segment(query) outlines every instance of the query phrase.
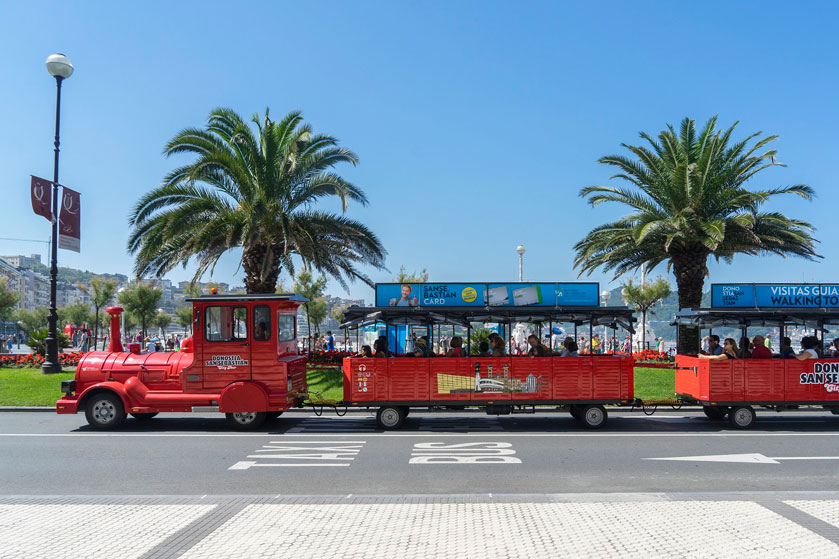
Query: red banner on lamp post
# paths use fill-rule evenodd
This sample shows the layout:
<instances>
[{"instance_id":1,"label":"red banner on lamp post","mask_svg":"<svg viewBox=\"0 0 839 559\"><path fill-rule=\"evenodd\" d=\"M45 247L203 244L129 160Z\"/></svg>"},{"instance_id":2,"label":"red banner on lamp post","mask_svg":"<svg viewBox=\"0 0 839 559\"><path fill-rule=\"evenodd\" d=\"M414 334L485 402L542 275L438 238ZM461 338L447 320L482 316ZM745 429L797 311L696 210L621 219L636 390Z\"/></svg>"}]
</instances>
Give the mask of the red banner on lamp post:
<instances>
[{"instance_id":1,"label":"red banner on lamp post","mask_svg":"<svg viewBox=\"0 0 839 559\"><path fill-rule=\"evenodd\" d=\"M77 192L66 187L63 187L61 202L61 208L59 216L59 237L58 248L80 252L80 194Z\"/></svg>"},{"instance_id":2,"label":"red banner on lamp post","mask_svg":"<svg viewBox=\"0 0 839 559\"><path fill-rule=\"evenodd\" d=\"M42 216L52 223L52 213L51 209L52 201L52 182L35 176L31 176L31 201L33 210L35 214Z\"/></svg>"}]
</instances>

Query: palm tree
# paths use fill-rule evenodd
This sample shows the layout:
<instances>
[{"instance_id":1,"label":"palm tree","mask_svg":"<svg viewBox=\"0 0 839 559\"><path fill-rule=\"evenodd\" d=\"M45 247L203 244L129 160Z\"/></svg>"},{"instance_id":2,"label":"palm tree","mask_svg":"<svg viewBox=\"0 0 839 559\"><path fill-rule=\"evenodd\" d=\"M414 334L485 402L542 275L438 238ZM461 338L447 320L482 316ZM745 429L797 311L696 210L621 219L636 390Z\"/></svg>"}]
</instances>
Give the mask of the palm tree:
<instances>
[{"instance_id":1,"label":"palm tree","mask_svg":"<svg viewBox=\"0 0 839 559\"><path fill-rule=\"evenodd\" d=\"M810 201L814 191L804 184L749 191L744 185L760 171L776 165L776 150L767 147L777 136L760 137L760 131L734 143L730 140L737 123L724 131L717 130L715 117L709 120L698 134L693 119L683 119L678 135L670 124L656 139L645 133L640 134L647 145L637 146L623 144L636 158L614 155L601 158L599 162L619 169L614 177L630 183L625 186L594 186L583 188L580 193L593 206L608 202L618 202L631 210L627 216L595 228L576 244L575 267L588 274L598 268L615 273L615 278L645 266L648 271L664 261L675 274L680 308L700 307L708 257L712 256L730 263L736 253L758 255L762 254L793 255L813 260L817 257L811 224L762 209L766 201L778 194L794 194ZM678 351L696 351L699 341L698 330L679 326Z\"/></svg>"},{"instance_id":2,"label":"palm tree","mask_svg":"<svg viewBox=\"0 0 839 559\"><path fill-rule=\"evenodd\" d=\"M234 111L222 108L212 111L205 129L190 128L181 131L167 145L164 152L167 156L184 153L196 155L194 162L170 171L160 187L141 197L130 217L132 228L128 248L136 257L137 276L163 275L179 264L186 266L191 257L197 261L196 279L211 270L222 254L234 248L243 248L241 263L245 273L245 285L249 293L273 293L279 274L283 269L294 275L293 255L300 257L307 269L313 268L334 278L346 288L346 280L358 279L373 284L357 267L360 263L382 269L385 252L377 236L361 223L338 214L316 210L313 206L322 198L337 197L345 212L350 200L366 205L368 199L359 188L330 170L339 163L357 164L355 153L341 147L333 136L314 133L299 112L291 112L279 121L270 120L267 108L263 120L254 114L256 132Z\"/></svg>"},{"instance_id":3,"label":"palm tree","mask_svg":"<svg viewBox=\"0 0 839 559\"><path fill-rule=\"evenodd\" d=\"M100 277L95 277L90 280L89 286L82 284L77 285L81 290L90 296L92 304L95 310L94 327L94 341L93 345L94 351L97 349L99 322L99 316L101 308L108 304L114 297L116 293L117 283Z\"/></svg>"},{"instance_id":4,"label":"palm tree","mask_svg":"<svg viewBox=\"0 0 839 559\"><path fill-rule=\"evenodd\" d=\"M163 294L161 290L153 286L140 283L138 283L121 291L118 296L119 301L132 316L140 321L142 338L146 338L146 325L152 322L157 313L158 306ZM126 332L128 329L128 318L125 318Z\"/></svg>"},{"instance_id":5,"label":"palm tree","mask_svg":"<svg viewBox=\"0 0 839 559\"><path fill-rule=\"evenodd\" d=\"M646 350L646 324L647 314L655 314L651 309L657 302L671 295L670 285L663 277L659 277L651 283L633 284L631 279L622 285L622 297L626 303L630 305L642 314L641 333L641 348Z\"/></svg>"}]
</instances>

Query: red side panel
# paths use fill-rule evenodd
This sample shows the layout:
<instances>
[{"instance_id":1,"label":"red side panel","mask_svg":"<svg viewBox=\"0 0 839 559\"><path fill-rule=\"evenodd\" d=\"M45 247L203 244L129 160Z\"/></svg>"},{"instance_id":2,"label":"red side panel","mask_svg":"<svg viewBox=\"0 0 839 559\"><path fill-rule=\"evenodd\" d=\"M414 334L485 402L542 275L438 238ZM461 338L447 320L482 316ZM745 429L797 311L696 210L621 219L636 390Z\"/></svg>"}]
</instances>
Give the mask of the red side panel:
<instances>
[{"instance_id":1,"label":"red side panel","mask_svg":"<svg viewBox=\"0 0 839 559\"><path fill-rule=\"evenodd\" d=\"M839 361L822 359L816 360L791 360L785 360L786 401L839 401L839 365Z\"/></svg>"},{"instance_id":2,"label":"red side panel","mask_svg":"<svg viewBox=\"0 0 839 559\"><path fill-rule=\"evenodd\" d=\"M510 386L512 400L519 400L552 399L552 388L551 384L553 376L552 357L519 357L511 359Z\"/></svg>"},{"instance_id":3,"label":"red side panel","mask_svg":"<svg viewBox=\"0 0 839 559\"><path fill-rule=\"evenodd\" d=\"M470 395L472 401L487 401L510 400L511 396L509 389L511 374L511 358L474 358L470 359L474 383L473 388L478 389Z\"/></svg>"},{"instance_id":4,"label":"red side panel","mask_svg":"<svg viewBox=\"0 0 839 559\"><path fill-rule=\"evenodd\" d=\"M698 368L700 360L696 358L688 356L677 355L675 363L676 367L675 372L675 393L690 396L694 398L700 398L700 377Z\"/></svg>"},{"instance_id":5,"label":"red side panel","mask_svg":"<svg viewBox=\"0 0 839 559\"><path fill-rule=\"evenodd\" d=\"M634 399L634 359L631 357L621 357L622 370L621 381L621 398L626 399Z\"/></svg>"},{"instance_id":6,"label":"red side panel","mask_svg":"<svg viewBox=\"0 0 839 559\"><path fill-rule=\"evenodd\" d=\"M553 359L553 397L560 400L579 399L592 400L592 357L566 357Z\"/></svg>"},{"instance_id":7,"label":"red side panel","mask_svg":"<svg viewBox=\"0 0 839 559\"><path fill-rule=\"evenodd\" d=\"M732 360L708 360L709 380L709 399L713 401L732 401Z\"/></svg>"},{"instance_id":8,"label":"red side panel","mask_svg":"<svg viewBox=\"0 0 839 559\"><path fill-rule=\"evenodd\" d=\"M731 376L731 391L730 400L735 401L744 401L745 397L745 377L747 365L751 360L736 359L738 360L730 360Z\"/></svg>"},{"instance_id":9,"label":"red side panel","mask_svg":"<svg viewBox=\"0 0 839 559\"><path fill-rule=\"evenodd\" d=\"M385 399L387 391L387 367L389 359L365 358L345 358L344 363L344 399L350 401L372 401L378 399Z\"/></svg>"},{"instance_id":10,"label":"red side panel","mask_svg":"<svg viewBox=\"0 0 839 559\"><path fill-rule=\"evenodd\" d=\"M429 397L429 361L434 358L398 358L389 360L388 368L389 384L389 391L386 399L390 401L427 401Z\"/></svg>"},{"instance_id":11,"label":"red side panel","mask_svg":"<svg viewBox=\"0 0 839 559\"><path fill-rule=\"evenodd\" d=\"M801 384L800 379L801 374L812 370L811 360L802 361L790 359L784 360L785 368L785 397L786 401L805 401L811 399L811 384Z\"/></svg>"},{"instance_id":12,"label":"red side panel","mask_svg":"<svg viewBox=\"0 0 839 559\"><path fill-rule=\"evenodd\" d=\"M430 358L429 363L429 378L431 399L437 401L460 400L470 400L475 387L475 376L474 371L469 365L471 360L467 358Z\"/></svg>"},{"instance_id":13,"label":"red side panel","mask_svg":"<svg viewBox=\"0 0 839 559\"><path fill-rule=\"evenodd\" d=\"M592 399L620 399L621 377L621 363L619 358L607 357L593 357L592 360Z\"/></svg>"},{"instance_id":14,"label":"red side panel","mask_svg":"<svg viewBox=\"0 0 839 559\"><path fill-rule=\"evenodd\" d=\"M753 359L744 361L745 365L745 390L743 400L748 401L782 401L784 397L783 381L784 375L784 361L773 359Z\"/></svg>"}]
</instances>

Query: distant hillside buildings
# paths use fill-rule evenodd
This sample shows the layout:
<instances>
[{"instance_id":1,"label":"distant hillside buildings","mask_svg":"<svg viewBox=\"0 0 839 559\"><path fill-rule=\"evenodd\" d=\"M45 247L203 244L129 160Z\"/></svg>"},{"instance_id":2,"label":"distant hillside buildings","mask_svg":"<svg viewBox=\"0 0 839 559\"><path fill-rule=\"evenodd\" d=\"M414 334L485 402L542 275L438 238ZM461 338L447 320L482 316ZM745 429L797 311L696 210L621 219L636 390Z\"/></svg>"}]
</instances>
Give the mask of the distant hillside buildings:
<instances>
[{"instance_id":1,"label":"distant hillside buildings","mask_svg":"<svg viewBox=\"0 0 839 559\"><path fill-rule=\"evenodd\" d=\"M40 255L25 256L21 255L15 256L0 256L0 276L5 277L9 288L19 293L20 297L16 308L32 311L40 307L49 307L50 280L49 276L35 270L46 267L41 263ZM61 308L78 303L90 303L89 296L72 284L66 281L59 280L57 284L56 299L57 308Z\"/></svg>"},{"instance_id":2,"label":"distant hillside buildings","mask_svg":"<svg viewBox=\"0 0 839 559\"><path fill-rule=\"evenodd\" d=\"M20 298L16 308L31 311L49 306L50 281L48 267L41 261L41 255L33 254L29 256L20 255L0 256L0 277L6 277L9 289L19 292ZM57 286L57 309L79 303L91 304L91 298L76 286L76 284L87 284L96 274L68 268L60 268ZM170 314L185 304L186 294L191 282L182 280L175 286L169 279L147 279L142 282L160 288L163 294L159 307ZM337 333L340 324L332 315L332 309L355 305L364 306L365 302L361 299L347 299L325 295L329 310L326 318L318 329L321 333L331 330ZM209 293L211 287L216 287L220 293L245 293L244 288L221 282L200 282L201 292L205 294ZM101 274L101 276L117 282L119 288L126 287L131 283L127 276L119 274ZM308 335L309 328L302 307L298 317L298 330L302 336Z\"/></svg>"}]
</instances>

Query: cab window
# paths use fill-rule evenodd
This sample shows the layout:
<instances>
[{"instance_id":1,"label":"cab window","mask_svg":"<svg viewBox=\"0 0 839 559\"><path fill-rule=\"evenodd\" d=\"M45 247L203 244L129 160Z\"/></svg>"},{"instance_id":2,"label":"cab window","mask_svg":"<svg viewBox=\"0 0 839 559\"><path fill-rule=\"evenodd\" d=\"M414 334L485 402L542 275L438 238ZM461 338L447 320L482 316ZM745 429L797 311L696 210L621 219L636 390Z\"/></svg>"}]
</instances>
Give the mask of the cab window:
<instances>
[{"instance_id":1,"label":"cab window","mask_svg":"<svg viewBox=\"0 0 839 559\"><path fill-rule=\"evenodd\" d=\"M221 306L212 306L207 308L205 315L205 340L212 342L226 342L247 340L248 336L248 313L246 307Z\"/></svg>"},{"instance_id":2,"label":"cab window","mask_svg":"<svg viewBox=\"0 0 839 559\"><path fill-rule=\"evenodd\" d=\"M286 342L296 340L296 315L288 314L280 314L278 317L278 342Z\"/></svg>"},{"instance_id":3,"label":"cab window","mask_svg":"<svg viewBox=\"0 0 839 559\"><path fill-rule=\"evenodd\" d=\"M256 341L265 341L270 340L271 324L270 307L263 305L258 305L254 307L253 314L253 339Z\"/></svg>"}]
</instances>

